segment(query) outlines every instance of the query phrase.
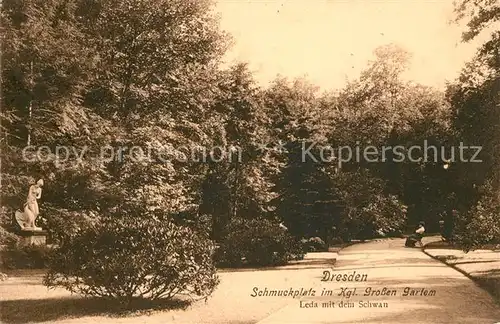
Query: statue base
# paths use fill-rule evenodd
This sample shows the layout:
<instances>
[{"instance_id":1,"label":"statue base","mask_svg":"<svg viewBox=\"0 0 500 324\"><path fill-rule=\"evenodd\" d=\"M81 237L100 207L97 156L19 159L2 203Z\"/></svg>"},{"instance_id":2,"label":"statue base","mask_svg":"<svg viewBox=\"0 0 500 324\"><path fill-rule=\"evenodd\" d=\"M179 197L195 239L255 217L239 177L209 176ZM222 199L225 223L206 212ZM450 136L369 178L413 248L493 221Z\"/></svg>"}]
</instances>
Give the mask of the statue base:
<instances>
[{"instance_id":1,"label":"statue base","mask_svg":"<svg viewBox=\"0 0 500 324\"><path fill-rule=\"evenodd\" d=\"M44 230L32 229L21 229L17 234L22 237L20 242L22 246L35 245L46 245L46 238L48 233Z\"/></svg>"}]
</instances>

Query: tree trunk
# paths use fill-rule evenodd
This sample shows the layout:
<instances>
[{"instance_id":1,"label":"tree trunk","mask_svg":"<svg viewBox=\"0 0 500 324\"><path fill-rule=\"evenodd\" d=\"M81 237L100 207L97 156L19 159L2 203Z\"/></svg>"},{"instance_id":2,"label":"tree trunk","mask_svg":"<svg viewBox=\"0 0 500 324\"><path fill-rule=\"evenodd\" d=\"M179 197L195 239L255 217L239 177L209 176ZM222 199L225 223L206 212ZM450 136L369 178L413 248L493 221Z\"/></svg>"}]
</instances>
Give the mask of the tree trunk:
<instances>
[{"instance_id":1,"label":"tree trunk","mask_svg":"<svg viewBox=\"0 0 500 324\"><path fill-rule=\"evenodd\" d=\"M27 128L28 132L27 137L27 146L31 146L31 140L32 126L31 128L32 119L33 99L32 101L33 87L33 61L31 61L30 64L30 74L29 78L30 92L30 98L28 108L28 117Z\"/></svg>"}]
</instances>

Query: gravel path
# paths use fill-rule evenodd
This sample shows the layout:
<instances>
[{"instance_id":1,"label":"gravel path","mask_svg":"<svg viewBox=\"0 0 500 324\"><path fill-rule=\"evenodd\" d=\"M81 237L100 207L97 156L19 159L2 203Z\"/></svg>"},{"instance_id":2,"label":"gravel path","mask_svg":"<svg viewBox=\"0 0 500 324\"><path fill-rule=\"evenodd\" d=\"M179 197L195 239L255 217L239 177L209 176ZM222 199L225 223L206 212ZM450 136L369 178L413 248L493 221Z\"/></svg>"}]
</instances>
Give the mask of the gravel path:
<instances>
[{"instance_id":1,"label":"gravel path","mask_svg":"<svg viewBox=\"0 0 500 324\"><path fill-rule=\"evenodd\" d=\"M269 270L257 270L247 269L235 271L221 271L219 274L221 282L212 296L206 303L202 301L194 303L186 310L159 311L144 315L121 317L113 317L97 312L93 314L84 308L90 308L77 297L71 297L69 293L63 289L47 290L42 284L42 273L30 271L21 272L15 276L9 276L8 280L0 283L0 323L12 324L32 322L37 323L78 324L97 323L101 324L114 323L130 324L134 323L161 324L169 323L196 324L252 324L284 307L289 303L290 299L278 297L272 298L251 297L254 288L263 289L268 286L277 289L289 289L293 287L312 287L317 283L317 278L328 264L333 265L338 253L330 253L315 253L307 255L306 259L294 264Z\"/></svg>"},{"instance_id":2,"label":"gravel path","mask_svg":"<svg viewBox=\"0 0 500 324\"><path fill-rule=\"evenodd\" d=\"M325 288L336 292L335 296L303 297L302 305L308 304L319 308L304 308L299 301L295 301L259 322L257 324L300 323L306 324L319 323L385 323L450 323L492 324L500 321L500 307L494 303L492 297L459 272L427 256L419 249L404 248L404 239L393 239L354 245L341 251L335 269L335 273L349 273L354 271L368 275L365 282L318 282L318 290ZM336 296L342 288L356 288L356 296ZM331 305L331 300L335 307L321 307ZM369 290L370 296L364 296ZM404 296L405 291L410 294Z\"/></svg>"},{"instance_id":3,"label":"gravel path","mask_svg":"<svg viewBox=\"0 0 500 324\"><path fill-rule=\"evenodd\" d=\"M235 324L257 324L367 323L387 324L394 323L458 323L491 324L500 322L500 307L494 303L492 297L459 272L427 256L419 249L404 248L402 238L358 244L340 251L335 267L327 264L338 255L334 253L308 255L307 261L277 270L269 270L226 272L220 272L221 283L208 302L197 302L186 310L159 311L144 315L124 317L113 317L100 313L90 314L81 307L81 299L71 296L62 289L48 291L41 283L41 276L28 273L12 277L0 283L0 322L9 324L20 323L100 323L130 323ZM286 296L257 296L279 293ZM293 298L293 294L299 293L305 296ZM331 281L324 282L325 272ZM321 296L323 291L333 294ZM355 279L367 281L341 281ZM368 289L371 296L364 296ZM409 296L403 296L406 288ZM338 296L343 290L345 296Z\"/></svg>"}]
</instances>

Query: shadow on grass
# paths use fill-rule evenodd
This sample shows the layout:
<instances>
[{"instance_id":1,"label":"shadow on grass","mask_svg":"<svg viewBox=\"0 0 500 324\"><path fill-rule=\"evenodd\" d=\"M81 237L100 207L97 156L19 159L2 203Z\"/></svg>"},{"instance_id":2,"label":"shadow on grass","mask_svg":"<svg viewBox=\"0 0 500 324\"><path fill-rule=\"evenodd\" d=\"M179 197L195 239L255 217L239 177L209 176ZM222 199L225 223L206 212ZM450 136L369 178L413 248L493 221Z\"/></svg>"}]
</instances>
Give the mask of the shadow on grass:
<instances>
[{"instance_id":1,"label":"shadow on grass","mask_svg":"<svg viewBox=\"0 0 500 324\"><path fill-rule=\"evenodd\" d=\"M166 300L150 301L142 299L138 299L133 301L130 307L126 307L116 301L112 301L99 298L86 298L70 297L68 298L38 299L28 299L6 300L0 302L0 322L8 324L13 324L33 322L50 322L65 318L75 318L89 316L106 316L113 317L136 316L147 314L159 310L186 309L191 303L185 300Z\"/></svg>"},{"instance_id":2,"label":"shadow on grass","mask_svg":"<svg viewBox=\"0 0 500 324\"><path fill-rule=\"evenodd\" d=\"M455 255L440 255L436 256L436 260L437 259L441 261L446 261L459 259L460 258Z\"/></svg>"},{"instance_id":3,"label":"shadow on grass","mask_svg":"<svg viewBox=\"0 0 500 324\"><path fill-rule=\"evenodd\" d=\"M456 262L453 264L457 265L472 264L489 263L495 263L499 261L495 260L474 260L472 261Z\"/></svg>"},{"instance_id":4,"label":"shadow on grass","mask_svg":"<svg viewBox=\"0 0 500 324\"><path fill-rule=\"evenodd\" d=\"M500 269L493 269L491 270L477 273L474 279L478 284L481 287L486 290L495 298L496 302L500 305Z\"/></svg>"},{"instance_id":5,"label":"shadow on grass","mask_svg":"<svg viewBox=\"0 0 500 324\"><path fill-rule=\"evenodd\" d=\"M460 250L460 248L456 246L449 242L445 241L431 241L433 242L426 243L424 246L425 249L455 249Z\"/></svg>"},{"instance_id":6,"label":"shadow on grass","mask_svg":"<svg viewBox=\"0 0 500 324\"><path fill-rule=\"evenodd\" d=\"M424 253L433 258L443 263L461 273L468 278L473 281L481 288L488 292L494 299L497 304L500 305L500 269L495 269L479 272L473 274L469 273L458 266L459 265L466 264L485 263L496 262L496 260L481 260L475 261L455 262L447 262L447 261L459 259L457 256L452 255L434 256L424 251Z\"/></svg>"},{"instance_id":7,"label":"shadow on grass","mask_svg":"<svg viewBox=\"0 0 500 324\"><path fill-rule=\"evenodd\" d=\"M450 242L448 241L436 240L425 244L424 247L426 249L450 249L463 251L459 244ZM481 246L477 247L473 250L471 250L471 252L475 250L490 250L493 252L500 252L500 245L496 244L486 244Z\"/></svg>"}]
</instances>

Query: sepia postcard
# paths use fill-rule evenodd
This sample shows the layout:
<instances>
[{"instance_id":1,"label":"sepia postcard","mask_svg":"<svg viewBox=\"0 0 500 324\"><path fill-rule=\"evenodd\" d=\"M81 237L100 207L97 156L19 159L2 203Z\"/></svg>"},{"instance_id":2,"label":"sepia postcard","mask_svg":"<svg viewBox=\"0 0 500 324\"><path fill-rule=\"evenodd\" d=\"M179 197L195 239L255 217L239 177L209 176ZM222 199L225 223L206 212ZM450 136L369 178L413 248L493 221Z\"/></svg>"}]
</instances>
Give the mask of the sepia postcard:
<instances>
[{"instance_id":1,"label":"sepia postcard","mask_svg":"<svg viewBox=\"0 0 500 324\"><path fill-rule=\"evenodd\" d=\"M423 324L500 324L500 2L491 0L1 0L0 183L0 323L73 324L99 323L260 324Z\"/></svg>"}]
</instances>

